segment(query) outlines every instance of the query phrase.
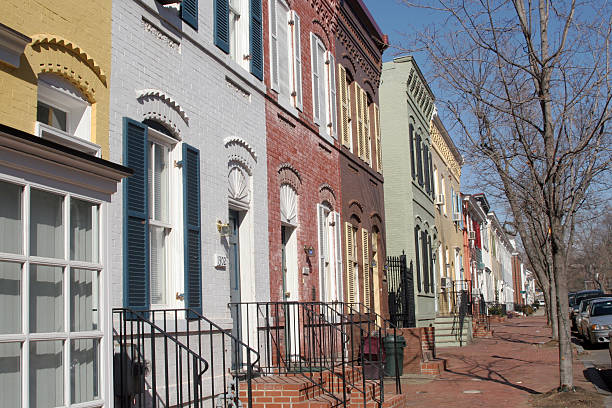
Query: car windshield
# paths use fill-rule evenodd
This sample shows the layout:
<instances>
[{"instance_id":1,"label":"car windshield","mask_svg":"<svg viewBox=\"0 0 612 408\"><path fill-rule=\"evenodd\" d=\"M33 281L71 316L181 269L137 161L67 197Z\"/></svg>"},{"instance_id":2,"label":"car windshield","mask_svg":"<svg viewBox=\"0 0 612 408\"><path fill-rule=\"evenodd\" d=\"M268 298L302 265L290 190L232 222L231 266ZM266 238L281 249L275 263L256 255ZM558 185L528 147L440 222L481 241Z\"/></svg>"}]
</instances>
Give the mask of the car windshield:
<instances>
[{"instance_id":1,"label":"car windshield","mask_svg":"<svg viewBox=\"0 0 612 408\"><path fill-rule=\"evenodd\" d=\"M604 302L595 303L592 309L591 315L594 316L611 315L612 313L612 301L608 301Z\"/></svg>"}]
</instances>

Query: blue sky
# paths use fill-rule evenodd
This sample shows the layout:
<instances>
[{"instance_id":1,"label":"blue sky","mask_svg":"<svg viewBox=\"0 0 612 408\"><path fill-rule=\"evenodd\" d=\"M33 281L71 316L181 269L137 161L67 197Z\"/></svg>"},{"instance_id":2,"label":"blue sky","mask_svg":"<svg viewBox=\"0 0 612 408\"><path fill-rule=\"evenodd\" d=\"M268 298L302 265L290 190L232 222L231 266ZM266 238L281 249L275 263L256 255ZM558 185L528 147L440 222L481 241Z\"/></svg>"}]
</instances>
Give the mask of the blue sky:
<instances>
[{"instance_id":1,"label":"blue sky","mask_svg":"<svg viewBox=\"0 0 612 408\"><path fill-rule=\"evenodd\" d=\"M429 25L440 24L440 20L446 17L437 12L421 8L409 7L397 0L363 0L384 34L388 34L391 45L385 52L383 56L383 61L389 61L400 54L407 54L406 49L410 48L413 38L412 34ZM412 54L426 77L433 92L438 98L442 97L442 91L431 79L429 62L425 53L417 52ZM461 184L465 187L468 183L472 173L467 165L463 167ZM444 123L456 144L460 141L453 133L449 123ZM473 192L461 187L464 193ZM444 112L440 112L441 117L444 117Z\"/></svg>"}]
</instances>

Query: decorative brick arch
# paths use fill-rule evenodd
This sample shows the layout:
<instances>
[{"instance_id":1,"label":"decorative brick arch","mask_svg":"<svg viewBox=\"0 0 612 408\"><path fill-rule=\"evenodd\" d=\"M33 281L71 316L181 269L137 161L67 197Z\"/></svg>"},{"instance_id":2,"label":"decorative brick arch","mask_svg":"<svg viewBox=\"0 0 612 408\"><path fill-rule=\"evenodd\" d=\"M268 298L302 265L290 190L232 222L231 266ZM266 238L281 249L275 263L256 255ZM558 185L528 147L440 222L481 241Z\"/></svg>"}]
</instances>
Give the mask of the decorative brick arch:
<instances>
[{"instance_id":1,"label":"decorative brick arch","mask_svg":"<svg viewBox=\"0 0 612 408\"><path fill-rule=\"evenodd\" d=\"M333 207L332 209L336 207L336 196L334 191L332 187L327 183L323 183L319 188L319 201L320 203L327 202Z\"/></svg>"},{"instance_id":2,"label":"decorative brick arch","mask_svg":"<svg viewBox=\"0 0 612 408\"><path fill-rule=\"evenodd\" d=\"M229 137L223 140L227 151L228 163L230 167L240 164L246 170L249 175L252 175L253 171L257 162L257 155L253 147L243 139L239 137Z\"/></svg>"},{"instance_id":3,"label":"decorative brick arch","mask_svg":"<svg viewBox=\"0 0 612 408\"><path fill-rule=\"evenodd\" d=\"M181 133L189 122L189 118L179 103L162 91L154 89L144 89L136 91L137 99L142 106L142 118L154 120L163 123L177 139L182 140Z\"/></svg>"},{"instance_id":4,"label":"decorative brick arch","mask_svg":"<svg viewBox=\"0 0 612 408\"><path fill-rule=\"evenodd\" d=\"M363 207L361 203L359 201L355 200L351 200L349 203L348 208L352 211L360 213L358 214L363 214Z\"/></svg>"},{"instance_id":5,"label":"decorative brick arch","mask_svg":"<svg viewBox=\"0 0 612 408\"><path fill-rule=\"evenodd\" d=\"M97 94L103 88L108 88L107 75L94 58L74 43L62 37L50 34L38 34L33 36L28 55L33 70L36 75L43 73L50 73L62 76L76 86L90 103L95 103Z\"/></svg>"},{"instance_id":6,"label":"decorative brick arch","mask_svg":"<svg viewBox=\"0 0 612 408\"><path fill-rule=\"evenodd\" d=\"M278 170L279 184L280 185L286 184L292 187L299 196L300 193L300 188L302 183L300 174L290 163L284 163L280 165Z\"/></svg>"}]
</instances>

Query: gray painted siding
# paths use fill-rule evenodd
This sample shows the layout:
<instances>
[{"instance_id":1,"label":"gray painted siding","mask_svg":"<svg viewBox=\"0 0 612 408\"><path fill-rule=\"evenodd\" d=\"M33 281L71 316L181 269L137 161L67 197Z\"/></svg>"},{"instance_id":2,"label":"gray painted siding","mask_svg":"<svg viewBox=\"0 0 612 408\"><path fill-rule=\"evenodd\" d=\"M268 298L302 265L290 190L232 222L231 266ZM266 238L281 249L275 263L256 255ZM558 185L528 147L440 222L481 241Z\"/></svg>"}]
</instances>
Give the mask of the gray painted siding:
<instances>
[{"instance_id":1,"label":"gray painted siding","mask_svg":"<svg viewBox=\"0 0 612 408\"><path fill-rule=\"evenodd\" d=\"M229 328L229 270L215 269L213 262L214 254L226 254L226 241L220 237L216 227L217 220L228 221L228 152L224 145L224 138L240 136L257 155L253 168L251 180L252 193L250 214L254 233L267 233L267 173L266 160L264 86L248 72L238 66L213 45L212 38L212 0L199 0L199 30L195 31L179 19L176 8L162 6L153 0L131 1L113 1L110 141L111 160L119 163L123 162L122 143L122 118L126 116L136 120L143 120L152 108L176 124L184 141L201 150L201 203L203 308L205 316ZM122 188L114 195L110 208L110 272L112 276L112 307L122 306L123 271L122 258ZM256 278L253 282L256 300L269 300L268 239L257 240L251 236L253 266ZM162 102L143 104L137 98L137 90L156 89L163 91L182 107L189 119L188 124L172 109Z\"/></svg>"},{"instance_id":2,"label":"gray painted siding","mask_svg":"<svg viewBox=\"0 0 612 408\"><path fill-rule=\"evenodd\" d=\"M428 230L432 238L432 245L435 249L435 238L434 205L431 199L411 176L409 127L410 117L414 118L415 130L421 128L423 137L430 146L429 121L420 114L412 98L406 91L406 84L413 62L405 58L403 61L392 61L383 64L382 79L380 89L380 106L383 160L385 167L385 198L387 245L387 254L398 255L405 249L408 261L416 262L414 235L414 229L417 224ZM434 294L418 292L415 265L415 312L418 326L429 326L435 320L435 305ZM424 277L421 270L421 283Z\"/></svg>"}]
</instances>

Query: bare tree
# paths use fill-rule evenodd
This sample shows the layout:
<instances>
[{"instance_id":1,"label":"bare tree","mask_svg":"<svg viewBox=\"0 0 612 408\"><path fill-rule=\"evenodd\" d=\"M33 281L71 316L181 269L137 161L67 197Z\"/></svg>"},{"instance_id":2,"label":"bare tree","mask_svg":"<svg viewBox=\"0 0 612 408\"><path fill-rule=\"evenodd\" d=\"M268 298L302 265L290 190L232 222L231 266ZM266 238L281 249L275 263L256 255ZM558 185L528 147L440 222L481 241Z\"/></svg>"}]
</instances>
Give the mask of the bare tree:
<instances>
[{"instance_id":1,"label":"bare tree","mask_svg":"<svg viewBox=\"0 0 612 408\"><path fill-rule=\"evenodd\" d=\"M608 128L612 113L611 105L610 44L612 25L612 6L607 2L579 2L575 0L433 0L424 6L444 13L446 19L430 30L416 33L419 48L428 52L437 81L446 91L446 98L437 100L439 105L445 106L460 130L471 156L488 170L493 182L503 193L510 207L513 224L523 243L526 254L548 296L555 322L553 326L559 341L560 391L574 390L573 380L567 288L568 252L574 237L576 216L603 175L610 173L611 153L611 136ZM595 10L593 3L604 10ZM403 0L410 7L413 3Z\"/></svg>"}]
</instances>

